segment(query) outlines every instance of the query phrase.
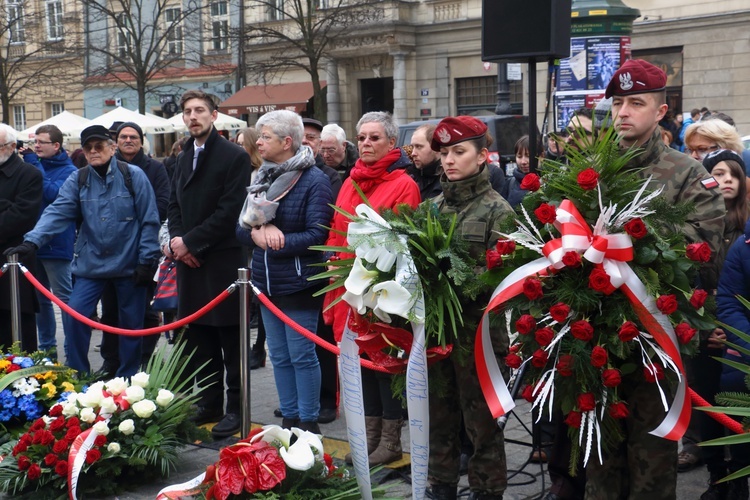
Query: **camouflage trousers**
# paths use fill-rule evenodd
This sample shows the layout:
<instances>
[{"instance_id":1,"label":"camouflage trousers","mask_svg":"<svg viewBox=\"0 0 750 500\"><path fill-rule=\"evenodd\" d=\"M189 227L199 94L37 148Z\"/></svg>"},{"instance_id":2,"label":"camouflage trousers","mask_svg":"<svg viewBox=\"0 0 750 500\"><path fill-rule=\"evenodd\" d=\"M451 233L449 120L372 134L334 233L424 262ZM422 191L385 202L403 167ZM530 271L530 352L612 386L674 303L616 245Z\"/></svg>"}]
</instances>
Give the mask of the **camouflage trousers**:
<instances>
[{"instance_id":1,"label":"camouflage trousers","mask_svg":"<svg viewBox=\"0 0 750 500\"><path fill-rule=\"evenodd\" d=\"M597 500L667 500L676 498L678 446L676 442L654 436L648 433L657 428L666 415L656 384L647 382L640 377L632 377L638 380L624 380L619 389L621 397L627 402L630 413L620 426L625 439L603 456L603 465L599 464L598 458L593 453L586 470L586 499ZM674 391L666 383L661 382L667 401L671 402Z\"/></svg>"},{"instance_id":2,"label":"camouflage trousers","mask_svg":"<svg viewBox=\"0 0 750 500\"><path fill-rule=\"evenodd\" d=\"M480 387L473 358L463 364L457 364L452 357L435 364L431 369L430 376L440 377L440 395L430 394L430 441L429 474L430 482L455 485L459 482L460 436L461 417L463 416L466 432L474 447L474 453L469 461L468 480L472 491L501 495L507 487L507 468L503 434L491 414Z\"/></svg>"}]
</instances>

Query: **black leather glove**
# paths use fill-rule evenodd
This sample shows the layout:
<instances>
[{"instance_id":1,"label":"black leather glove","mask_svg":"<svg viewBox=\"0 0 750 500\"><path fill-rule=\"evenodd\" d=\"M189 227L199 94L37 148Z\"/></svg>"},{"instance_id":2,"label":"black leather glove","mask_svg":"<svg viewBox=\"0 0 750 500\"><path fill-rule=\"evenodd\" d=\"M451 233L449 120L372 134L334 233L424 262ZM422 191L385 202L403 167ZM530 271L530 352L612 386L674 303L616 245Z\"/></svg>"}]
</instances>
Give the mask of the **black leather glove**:
<instances>
[{"instance_id":1,"label":"black leather glove","mask_svg":"<svg viewBox=\"0 0 750 500\"><path fill-rule=\"evenodd\" d=\"M23 243L15 247L11 247L7 249L3 252L6 257L15 254L17 255L19 262L29 262L33 259L38 248L35 244L27 241L24 241Z\"/></svg>"},{"instance_id":2,"label":"black leather glove","mask_svg":"<svg viewBox=\"0 0 750 500\"><path fill-rule=\"evenodd\" d=\"M134 272L133 279L137 287L138 286L146 286L150 284L154 281L155 270L152 264L138 264Z\"/></svg>"}]
</instances>

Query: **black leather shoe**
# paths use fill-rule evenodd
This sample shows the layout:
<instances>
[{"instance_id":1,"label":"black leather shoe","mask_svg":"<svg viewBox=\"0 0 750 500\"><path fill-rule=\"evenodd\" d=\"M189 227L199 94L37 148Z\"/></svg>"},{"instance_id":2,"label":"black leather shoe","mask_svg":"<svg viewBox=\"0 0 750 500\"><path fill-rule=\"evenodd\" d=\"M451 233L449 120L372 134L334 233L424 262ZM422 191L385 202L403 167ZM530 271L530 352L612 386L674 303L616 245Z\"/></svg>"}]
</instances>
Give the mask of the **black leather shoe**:
<instances>
[{"instance_id":1,"label":"black leather shoe","mask_svg":"<svg viewBox=\"0 0 750 500\"><path fill-rule=\"evenodd\" d=\"M285 429L291 430L292 427L298 427L299 429L300 422L298 418L283 418L282 421L281 427Z\"/></svg>"},{"instance_id":2,"label":"black leather shoe","mask_svg":"<svg viewBox=\"0 0 750 500\"><path fill-rule=\"evenodd\" d=\"M258 349L253 348L250 353L250 357L249 368L252 370L260 368L265 367L266 363L266 350L262 347Z\"/></svg>"},{"instance_id":3,"label":"black leather shoe","mask_svg":"<svg viewBox=\"0 0 750 500\"><path fill-rule=\"evenodd\" d=\"M233 413L227 413L221 420L221 421L214 426L211 431L214 438L223 438L231 436L237 433L241 430L241 415Z\"/></svg>"},{"instance_id":4,"label":"black leather shoe","mask_svg":"<svg viewBox=\"0 0 750 500\"><path fill-rule=\"evenodd\" d=\"M322 424L326 424L334 421L337 416L337 412L336 408L321 408L319 412L318 423Z\"/></svg>"},{"instance_id":5,"label":"black leather shoe","mask_svg":"<svg viewBox=\"0 0 750 500\"><path fill-rule=\"evenodd\" d=\"M301 430L310 432L316 434L322 434L322 433L319 427L318 422L300 422L298 426Z\"/></svg>"},{"instance_id":6,"label":"black leather shoe","mask_svg":"<svg viewBox=\"0 0 750 500\"><path fill-rule=\"evenodd\" d=\"M275 417L279 418L283 418L282 412L281 412L280 408L276 408L273 413Z\"/></svg>"},{"instance_id":7,"label":"black leather shoe","mask_svg":"<svg viewBox=\"0 0 750 500\"><path fill-rule=\"evenodd\" d=\"M199 406L194 414L189 419L198 426L211 422L218 422L221 418L224 413L220 410L215 410L204 407Z\"/></svg>"}]
</instances>

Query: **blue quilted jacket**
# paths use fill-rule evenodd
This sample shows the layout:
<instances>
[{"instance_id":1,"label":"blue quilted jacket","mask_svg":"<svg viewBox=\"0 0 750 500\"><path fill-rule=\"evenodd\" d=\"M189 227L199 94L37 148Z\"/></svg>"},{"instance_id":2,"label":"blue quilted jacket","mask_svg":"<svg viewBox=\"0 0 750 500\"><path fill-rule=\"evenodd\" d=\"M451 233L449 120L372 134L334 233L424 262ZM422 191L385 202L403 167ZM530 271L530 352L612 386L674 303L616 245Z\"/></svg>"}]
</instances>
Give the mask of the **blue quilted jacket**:
<instances>
[{"instance_id":1,"label":"blue quilted jacket","mask_svg":"<svg viewBox=\"0 0 750 500\"><path fill-rule=\"evenodd\" d=\"M285 246L277 252L271 249L263 250L255 245L250 235L250 231L237 226L237 238L241 243L250 247L252 251L252 283L269 296L282 296L298 292L308 288L320 286L320 282L312 282L307 279L323 271L322 267L310 267L310 264L325 262L324 252L310 250L309 246L325 244L328 236L328 227L333 216L331 186L328 176L315 166L305 170L291 191L280 200L275 219L271 223L284 232Z\"/></svg>"}]
</instances>

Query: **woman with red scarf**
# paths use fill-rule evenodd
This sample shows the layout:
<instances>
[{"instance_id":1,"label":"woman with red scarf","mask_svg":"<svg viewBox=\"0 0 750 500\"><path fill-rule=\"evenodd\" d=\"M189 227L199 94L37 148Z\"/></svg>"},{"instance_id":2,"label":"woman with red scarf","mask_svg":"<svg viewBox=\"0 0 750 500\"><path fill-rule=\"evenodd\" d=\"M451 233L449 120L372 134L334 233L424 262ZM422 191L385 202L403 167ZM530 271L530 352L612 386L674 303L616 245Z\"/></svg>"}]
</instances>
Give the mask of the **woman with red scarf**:
<instances>
[{"instance_id":1,"label":"woman with red scarf","mask_svg":"<svg viewBox=\"0 0 750 500\"><path fill-rule=\"evenodd\" d=\"M421 201L418 185L406 174L406 168L411 162L405 152L395 146L398 133L398 125L390 114L385 112L370 112L363 115L356 126L359 157L349 176L344 182L335 204L347 213L355 213L355 207L364 202L355 188L354 183L362 190L372 207L377 210L394 209L399 205L407 204L415 208ZM402 456L401 440L402 410L400 401L393 397L391 389L391 376L363 368L362 373L363 395L365 408L369 463L370 467L399 460ZM332 324L336 340L341 340L350 308L345 302L341 301L323 314L327 324ZM334 246L346 246L346 232L350 220L337 211L333 218L330 235L327 244ZM328 293L327 304L343 293L343 288ZM352 258L351 254L340 254L339 258Z\"/></svg>"}]
</instances>

